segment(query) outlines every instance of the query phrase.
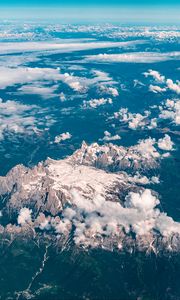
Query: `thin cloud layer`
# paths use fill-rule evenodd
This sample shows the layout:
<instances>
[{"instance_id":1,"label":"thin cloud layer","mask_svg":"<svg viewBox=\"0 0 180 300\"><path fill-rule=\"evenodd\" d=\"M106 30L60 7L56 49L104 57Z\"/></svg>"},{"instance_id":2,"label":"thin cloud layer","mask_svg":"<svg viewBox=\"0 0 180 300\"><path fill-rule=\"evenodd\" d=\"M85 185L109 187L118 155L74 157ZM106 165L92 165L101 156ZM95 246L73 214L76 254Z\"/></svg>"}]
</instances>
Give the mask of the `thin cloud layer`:
<instances>
[{"instance_id":1,"label":"thin cloud layer","mask_svg":"<svg viewBox=\"0 0 180 300\"><path fill-rule=\"evenodd\" d=\"M180 58L180 52L176 51L177 52L169 52L165 53L157 52L137 52L122 54L105 54L107 53L95 55L90 55L85 57L84 61L89 62L105 62L109 63L111 62L122 63L120 62L127 63L154 63L168 61L175 60L179 60Z\"/></svg>"},{"instance_id":2,"label":"thin cloud layer","mask_svg":"<svg viewBox=\"0 0 180 300\"><path fill-rule=\"evenodd\" d=\"M59 40L59 42L28 42L0 43L0 54L8 54L31 52L44 52L49 51L47 52L66 53L76 51L80 51L96 49L109 48L121 48L133 46L144 43L145 42L140 40L138 41L116 42L112 42L104 41L106 42L93 41L93 42L89 40L88 42L83 41L83 39L80 43L78 39L71 40L65 39L67 40Z\"/></svg>"}]
</instances>

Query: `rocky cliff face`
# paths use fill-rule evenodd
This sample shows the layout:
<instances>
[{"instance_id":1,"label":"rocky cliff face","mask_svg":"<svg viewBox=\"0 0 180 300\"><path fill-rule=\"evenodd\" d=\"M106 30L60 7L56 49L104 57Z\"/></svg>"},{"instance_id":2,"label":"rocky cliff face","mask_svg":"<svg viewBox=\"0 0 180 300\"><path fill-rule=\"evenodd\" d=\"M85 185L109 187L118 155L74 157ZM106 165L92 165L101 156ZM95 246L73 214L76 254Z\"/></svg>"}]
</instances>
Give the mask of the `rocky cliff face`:
<instances>
[{"instance_id":1,"label":"rocky cliff face","mask_svg":"<svg viewBox=\"0 0 180 300\"><path fill-rule=\"evenodd\" d=\"M153 143L155 142L151 139L147 139L146 142L143 141L138 144L134 146L128 147L118 146L111 144L101 146L96 143L88 146L84 141L81 148L75 152L69 160L73 162L73 163L91 166L98 168L104 169L112 172L116 172L124 170L133 173L138 170L144 170L156 168L160 159L160 156L156 149L155 150Z\"/></svg>"}]
</instances>

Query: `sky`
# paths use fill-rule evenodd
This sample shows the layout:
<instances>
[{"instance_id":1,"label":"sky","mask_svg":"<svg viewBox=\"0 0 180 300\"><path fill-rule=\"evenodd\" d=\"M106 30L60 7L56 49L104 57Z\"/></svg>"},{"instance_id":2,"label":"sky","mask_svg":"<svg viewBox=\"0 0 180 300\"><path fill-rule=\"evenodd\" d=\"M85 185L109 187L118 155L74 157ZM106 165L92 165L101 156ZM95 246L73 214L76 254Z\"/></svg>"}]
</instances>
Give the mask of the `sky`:
<instances>
[{"instance_id":1,"label":"sky","mask_svg":"<svg viewBox=\"0 0 180 300\"><path fill-rule=\"evenodd\" d=\"M1 0L0 2L0 6L29 6L52 6L71 5L75 6L76 5L84 5L82 6L91 5L103 5L107 6L118 5L118 6L123 5L127 6L130 5L134 5L132 6L139 5L147 6L156 5L163 5L161 6L168 5L177 5L179 4L179 0L170 0L172 1L166 0L110 0L112 1L106 0L56 0L30 0L32 1L26 0Z\"/></svg>"},{"instance_id":2,"label":"sky","mask_svg":"<svg viewBox=\"0 0 180 300\"><path fill-rule=\"evenodd\" d=\"M179 0L102 0L30 0L0 0L0 18L17 19L27 18L30 19L57 19L63 22L78 22L80 23L86 21L108 21L120 22L153 23L180 23L180 7Z\"/></svg>"}]
</instances>

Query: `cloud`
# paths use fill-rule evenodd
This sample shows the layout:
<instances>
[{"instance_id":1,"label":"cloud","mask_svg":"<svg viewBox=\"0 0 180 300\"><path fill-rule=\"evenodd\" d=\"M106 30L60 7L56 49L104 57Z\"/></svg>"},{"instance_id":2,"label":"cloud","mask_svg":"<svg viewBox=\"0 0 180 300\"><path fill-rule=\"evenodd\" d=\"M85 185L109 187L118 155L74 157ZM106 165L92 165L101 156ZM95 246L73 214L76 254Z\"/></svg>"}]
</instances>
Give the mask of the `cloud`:
<instances>
[{"instance_id":1,"label":"cloud","mask_svg":"<svg viewBox=\"0 0 180 300\"><path fill-rule=\"evenodd\" d=\"M119 140L122 138L117 134L113 136L110 132L106 131L104 133L104 137L101 139L98 140L102 141L106 141L106 142Z\"/></svg>"},{"instance_id":2,"label":"cloud","mask_svg":"<svg viewBox=\"0 0 180 300\"><path fill-rule=\"evenodd\" d=\"M85 101L84 99L83 104L83 108L96 108L100 106L108 104L112 104L112 99L110 98L104 99L106 98L101 98L99 99L92 99L89 101Z\"/></svg>"},{"instance_id":3,"label":"cloud","mask_svg":"<svg viewBox=\"0 0 180 300\"><path fill-rule=\"evenodd\" d=\"M100 42L94 41L80 41L79 39L69 40L68 39L64 40L63 39L56 42L41 41L35 42L16 42L10 43L6 42L0 43L0 54L10 54L32 52L45 52L68 53L76 51L82 51L95 49L110 48L121 48L128 47L144 43L145 42L140 40L138 41L114 42L104 41Z\"/></svg>"},{"instance_id":4,"label":"cloud","mask_svg":"<svg viewBox=\"0 0 180 300\"><path fill-rule=\"evenodd\" d=\"M101 82L106 82L110 83L113 79L106 73L101 71L95 70L92 71L93 76L94 77L90 78L75 76L73 74L65 73L61 73L59 68L54 69L52 68L42 68L34 67L36 68L26 67L20 67L14 68L4 67L0 67L0 88L3 89L7 88L7 87L19 84L28 84L18 89L19 92L23 92L30 94L32 89L32 94L37 93L45 97L45 93L48 95L52 95L53 91L57 88L57 82L62 82L66 84L73 90L79 92L85 92L91 85L95 85ZM52 85L52 82L56 84L51 87L44 86L47 84Z\"/></svg>"},{"instance_id":5,"label":"cloud","mask_svg":"<svg viewBox=\"0 0 180 300\"><path fill-rule=\"evenodd\" d=\"M121 108L119 111L114 113L114 117L124 123L127 123L129 128L133 130L140 129L152 129L157 127L157 122L156 118L150 119L150 114L152 114L148 111L143 112L146 113L143 115L139 113L133 113L129 112L127 108Z\"/></svg>"},{"instance_id":6,"label":"cloud","mask_svg":"<svg viewBox=\"0 0 180 300\"><path fill-rule=\"evenodd\" d=\"M66 97L64 93L62 91L59 96L61 102L62 100L62 102L66 101Z\"/></svg>"},{"instance_id":7,"label":"cloud","mask_svg":"<svg viewBox=\"0 0 180 300\"><path fill-rule=\"evenodd\" d=\"M108 94L114 97L115 97L119 96L119 92L118 92L117 88L113 87L111 87L100 85L99 88L102 93Z\"/></svg>"},{"instance_id":8,"label":"cloud","mask_svg":"<svg viewBox=\"0 0 180 300\"><path fill-rule=\"evenodd\" d=\"M162 88L158 86L152 85L149 86L149 91L153 92L154 93L159 93L166 92L166 88Z\"/></svg>"},{"instance_id":9,"label":"cloud","mask_svg":"<svg viewBox=\"0 0 180 300\"><path fill-rule=\"evenodd\" d=\"M146 177L148 176L142 175L138 172L136 172L134 176L130 176L129 174L128 180L133 183L144 185L151 184L159 184L160 182L159 177L155 176L153 176L150 178Z\"/></svg>"},{"instance_id":10,"label":"cloud","mask_svg":"<svg viewBox=\"0 0 180 300\"><path fill-rule=\"evenodd\" d=\"M31 222L31 218L32 210L28 208L24 208L26 207L22 208L21 209L19 213L17 221L19 225L23 226L24 225L27 223L30 223Z\"/></svg>"},{"instance_id":11,"label":"cloud","mask_svg":"<svg viewBox=\"0 0 180 300\"><path fill-rule=\"evenodd\" d=\"M174 144L171 140L170 136L166 134L165 134L164 138L159 139L158 142L158 147L163 150L167 150L168 151L173 150L173 146Z\"/></svg>"},{"instance_id":12,"label":"cloud","mask_svg":"<svg viewBox=\"0 0 180 300\"><path fill-rule=\"evenodd\" d=\"M110 38L120 38L124 39L131 38L144 38L151 39L157 41L162 41L175 42L179 40L180 34L178 29L178 25L177 27L171 26L138 26L138 29L137 26L128 27L118 26L118 28L112 28L111 32L106 31L106 28L104 28L104 36Z\"/></svg>"},{"instance_id":13,"label":"cloud","mask_svg":"<svg viewBox=\"0 0 180 300\"><path fill-rule=\"evenodd\" d=\"M126 198L125 206L131 208L137 208L138 210L147 212L152 210L160 203L158 199L154 196L152 195L151 190L147 189L140 193L130 192Z\"/></svg>"},{"instance_id":14,"label":"cloud","mask_svg":"<svg viewBox=\"0 0 180 300\"><path fill-rule=\"evenodd\" d=\"M179 125L180 123L180 100L178 99L171 99L173 100L167 99L165 103L161 106L159 107L160 111L159 118L164 119L168 119L172 120L174 124Z\"/></svg>"},{"instance_id":15,"label":"cloud","mask_svg":"<svg viewBox=\"0 0 180 300\"><path fill-rule=\"evenodd\" d=\"M50 81L57 80L57 79L59 75L59 71L58 69L44 68L40 68L34 67L36 68L20 67L16 68L0 67L0 75L1 73L0 82L0 87L1 89L5 89L6 87L18 84L25 84L30 82L31 83L37 81Z\"/></svg>"},{"instance_id":16,"label":"cloud","mask_svg":"<svg viewBox=\"0 0 180 300\"><path fill-rule=\"evenodd\" d=\"M140 81L136 79L134 81L133 79L134 85L134 87L139 86L145 86L145 84Z\"/></svg>"},{"instance_id":17,"label":"cloud","mask_svg":"<svg viewBox=\"0 0 180 300\"><path fill-rule=\"evenodd\" d=\"M63 133L55 137L54 143L61 143L61 142L69 139L73 136L68 132L64 132L66 133Z\"/></svg>"},{"instance_id":18,"label":"cloud","mask_svg":"<svg viewBox=\"0 0 180 300\"><path fill-rule=\"evenodd\" d=\"M50 222L49 222L48 218L46 218L40 223L39 228L42 230L50 230L51 228Z\"/></svg>"},{"instance_id":19,"label":"cloud","mask_svg":"<svg viewBox=\"0 0 180 300\"><path fill-rule=\"evenodd\" d=\"M167 79L166 82L168 88L172 91L178 94L180 94L180 81L177 81L177 83L174 83L171 79Z\"/></svg>"},{"instance_id":20,"label":"cloud","mask_svg":"<svg viewBox=\"0 0 180 300\"><path fill-rule=\"evenodd\" d=\"M101 239L97 237L118 238L120 242L122 238L122 229L124 229L127 236L131 232L135 233L137 238L140 236L146 236L153 233L155 231L164 236L170 236L175 233L180 233L180 224L176 222L165 214L160 212L160 211L157 207L160 203L158 198L149 189L145 189L138 192L130 192L125 198L124 208L120 203L106 200L101 196L97 194L93 200L88 199L81 196L76 192L72 190L72 208L71 206L72 213L69 219L65 209L63 213L64 217L55 228L56 232L62 234L70 234L73 225L74 228L74 240L77 245L80 245L96 247L101 243Z\"/></svg>"},{"instance_id":21,"label":"cloud","mask_svg":"<svg viewBox=\"0 0 180 300\"><path fill-rule=\"evenodd\" d=\"M44 99L48 99L53 97L58 96L55 92L56 91L58 86L56 85L54 85L50 87L45 86L38 84L28 84L30 85L25 85L20 88L17 90L17 94L26 95L24 94L31 95L35 94L40 96Z\"/></svg>"},{"instance_id":22,"label":"cloud","mask_svg":"<svg viewBox=\"0 0 180 300\"><path fill-rule=\"evenodd\" d=\"M162 76L158 71L152 70L150 69L148 72L142 73L146 76L144 77L152 76L155 80L156 81L162 84L164 84L164 87L160 87L156 85L151 85L149 86L149 90L155 93L161 92L165 92L168 89L178 94L180 94L180 82L177 80L175 84L172 80L173 79L168 79L166 80L165 76Z\"/></svg>"},{"instance_id":23,"label":"cloud","mask_svg":"<svg viewBox=\"0 0 180 300\"><path fill-rule=\"evenodd\" d=\"M117 62L132 63L154 63L172 60L179 60L180 58L180 52L176 51L177 52L169 52L165 53L155 52L137 52L122 54L106 54L90 55L85 57L84 61L91 62L91 61L100 62L105 62L109 63L110 62L114 62L119 63Z\"/></svg>"},{"instance_id":24,"label":"cloud","mask_svg":"<svg viewBox=\"0 0 180 300\"><path fill-rule=\"evenodd\" d=\"M38 107L34 105L25 105L18 102L9 100L5 102L4 103L2 99L0 99L0 140L4 139L4 135L9 132L18 133L22 134L23 133L31 133L38 129L37 128L38 122L34 116L34 112L39 109L38 108Z\"/></svg>"},{"instance_id":25,"label":"cloud","mask_svg":"<svg viewBox=\"0 0 180 300\"><path fill-rule=\"evenodd\" d=\"M160 83L164 83L165 81L165 76L163 76L157 71L150 69L149 68L148 72L146 72L142 73L146 76L144 77L152 76L155 80L156 81Z\"/></svg>"}]
</instances>

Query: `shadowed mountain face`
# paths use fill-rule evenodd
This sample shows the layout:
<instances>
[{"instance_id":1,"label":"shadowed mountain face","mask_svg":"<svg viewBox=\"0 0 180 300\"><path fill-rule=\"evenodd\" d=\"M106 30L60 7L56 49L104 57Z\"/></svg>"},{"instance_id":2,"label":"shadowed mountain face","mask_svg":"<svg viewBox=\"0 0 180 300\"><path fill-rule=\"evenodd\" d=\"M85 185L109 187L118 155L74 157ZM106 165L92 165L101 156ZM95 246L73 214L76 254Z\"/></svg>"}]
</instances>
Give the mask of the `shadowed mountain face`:
<instances>
[{"instance_id":1,"label":"shadowed mountain face","mask_svg":"<svg viewBox=\"0 0 180 300\"><path fill-rule=\"evenodd\" d=\"M123 26L110 24L102 25L66 25L31 22L24 23L20 22L4 21L0 29L0 204L1 267L0 274L0 299L28 299L57 300L61 299L156 300L178 300L180 296L178 280L179 276L180 227L179 208L179 127L180 123L179 42L180 32L177 26Z\"/></svg>"}]
</instances>

